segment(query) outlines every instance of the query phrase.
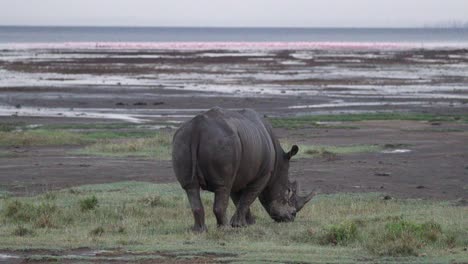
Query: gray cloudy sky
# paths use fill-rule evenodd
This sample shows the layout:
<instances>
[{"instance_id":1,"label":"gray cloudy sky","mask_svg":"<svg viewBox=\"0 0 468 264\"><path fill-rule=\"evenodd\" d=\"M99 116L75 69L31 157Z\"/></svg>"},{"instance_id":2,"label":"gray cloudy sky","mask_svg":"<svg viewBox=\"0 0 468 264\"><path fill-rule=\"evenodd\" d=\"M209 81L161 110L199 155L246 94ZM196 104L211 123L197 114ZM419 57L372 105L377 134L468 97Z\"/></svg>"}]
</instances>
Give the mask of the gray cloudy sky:
<instances>
[{"instance_id":1,"label":"gray cloudy sky","mask_svg":"<svg viewBox=\"0 0 468 264\"><path fill-rule=\"evenodd\" d=\"M113 25L130 26L258 26L339 27L346 26L357 27L361 26L374 27L405 27L431 25L453 21L468 22L468 0L230 0L78 0L0 0L0 25L102 25L109 26Z\"/></svg>"}]
</instances>

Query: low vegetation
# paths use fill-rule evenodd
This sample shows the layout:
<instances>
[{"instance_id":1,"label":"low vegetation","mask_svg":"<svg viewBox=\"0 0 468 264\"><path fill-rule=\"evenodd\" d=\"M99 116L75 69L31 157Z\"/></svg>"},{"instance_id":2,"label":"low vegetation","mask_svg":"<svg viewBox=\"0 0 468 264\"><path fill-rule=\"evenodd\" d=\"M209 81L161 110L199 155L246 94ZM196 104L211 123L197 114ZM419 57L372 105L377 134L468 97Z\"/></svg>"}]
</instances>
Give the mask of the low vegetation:
<instances>
[{"instance_id":1,"label":"low vegetation","mask_svg":"<svg viewBox=\"0 0 468 264\"><path fill-rule=\"evenodd\" d=\"M10 152L11 151L1 150L0 151L0 158L8 157L12 157L16 155L15 154Z\"/></svg>"},{"instance_id":2,"label":"low vegetation","mask_svg":"<svg viewBox=\"0 0 468 264\"><path fill-rule=\"evenodd\" d=\"M32 129L34 130L29 130L9 132L0 132L0 146L39 146L75 145L84 146L77 150L71 150L75 154L86 155L109 156L137 156L162 160L170 160L171 156L171 145L173 132L169 130L124 130L80 131ZM312 145L301 145L299 156L303 158L318 157L333 159L338 155L369 152L376 152L385 149L386 145L364 145L334 146ZM11 152L1 151L0 156L12 156ZM282 144L286 150L290 145L287 140L283 140Z\"/></svg>"},{"instance_id":3,"label":"low vegetation","mask_svg":"<svg viewBox=\"0 0 468 264\"><path fill-rule=\"evenodd\" d=\"M10 132L16 130L16 128L23 125L22 123L15 123L3 122L1 123L0 124L0 132Z\"/></svg>"},{"instance_id":4,"label":"low vegetation","mask_svg":"<svg viewBox=\"0 0 468 264\"><path fill-rule=\"evenodd\" d=\"M96 196L93 195L92 197L85 198L79 201L81 211L85 211L92 210L96 208L98 204L98 200L97 200Z\"/></svg>"},{"instance_id":5,"label":"low vegetation","mask_svg":"<svg viewBox=\"0 0 468 264\"><path fill-rule=\"evenodd\" d=\"M0 132L0 146L43 146L66 145L80 145L85 144L91 142L88 138L78 134L66 131L60 130L34 130L32 131L20 131Z\"/></svg>"},{"instance_id":6,"label":"low vegetation","mask_svg":"<svg viewBox=\"0 0 468 264\"><path fill-rule=\"evenodd\" d=\"M327 129L338 128L356 128L358 127L348 125L344 126L341 124L335 122L347 122L366 121L389 120L403 120L418 121L439 122L443 121L448 122L468 122L468 115L464 114L454 115L441 115L417 113L393 112L384 112L380 113L345 114L333 115L314 115L293 117L281 118L270 118L270 121L274 127L289 128L294 129L306 127L327 128ZM322 123L327 122L329 123Z\"/></svg>"},{"instance_id":7,"label":"low vegetation","mask_svg":"<svg viewBox=\"0 0 468 264\"><path fill-rule=\"evenodd\" d=\"M394 145L384 144L385 145L371 144L349 145L336 146L326 145L308 145L300 144L299 149L298 158L323 158L332 160L336 158L341 155L351 154L356 153L365 153L378 152L387 149L394 148ZM290 149L292 145L288 140L281 142L284 149Z\"/></svg>"},{"instance_id":8,"label":"low vegetation","mask_svg":"<svg viewBox=\"0 0 468 264\"><path fill-rule=\"evenodd\" d=\"M128 127L124 125L114 124L111 125L103 125L97 127L105 127L105 130L96 130L94 125L83 130L74 130L75 125L57 126L58 129L46 128L16 129L6 132L0 130L0 146L7 147L58 146L85 146L77 151L72 151L76 154L112 156L140 156L164 160L170 160L172 136L172 132L163 130L141 129L108 130L113 127ZM13 155L12 153L4 150L0 150L0 156L8 157ZM72 127L72 129L63 130L67 127ZM86 127L84 124L77 127Z\"/></svg>"},{"instance_id":9,"label":"low vegetation","mask_svg":"<svg viewBox=\"0 0 468 264\"><path fill-rule=\"evenodd\" d=\"M35 197L0 198L0 249L48 248L63 249L86 247L104 249L120 248L120 250L148 254L159 252L175 252L182 255L210 254L217 257L217 261L230 261L253 262L257 261L328 262L361 262L364 255L369 262L445 262L451 260L458 262L468 262L468 256L465 251L468 244L468 207L453 206L447 202L413 200L383 199L381 193L318 195L302 210L293 223L274 223L257 201L252 209L257 218L255 225L240 229L228 228L218 229L211 209L213 197L212 193L202 193L209 231L205 234L194 234L189 229L193 220L185 194L177 184L154 184L142 182L122 182L112 184L91 185L43 194ZM232 216L234 207L230 204L228 211Z\"/></svg>"},{"instance_id":10,"label":"low vegetation","mask_svg":"<svg viewBox=\"0 0 468 264\"><path fill-rule=\"evenodd\" d=\"M101 140L77 152L81 154L108 156L140 156L154 158L160 160L168 160L171 158L172 146L171 147L172 139L172 133L161 131L153 132L151 136L142 138L127 138L119 140Z\"/></svg>"},{"instance_id":11,"label":"low vegetation","mask_svg":"<svg viewBox=\"0 0 468 264\"><path fill-rule=\"evenodd\" d=\"M124 139L147 138L151 137L158 132L151 127L155 124L149 124L145 126L129 123L89 124L62 124L40 125L26 125L18 123L6 123L0 125L0 146L50 146L73 145L83 145L96 143L102 140L115 140ZM157 124L160 126L165 124Z\"/></svg>"}]
</instances>

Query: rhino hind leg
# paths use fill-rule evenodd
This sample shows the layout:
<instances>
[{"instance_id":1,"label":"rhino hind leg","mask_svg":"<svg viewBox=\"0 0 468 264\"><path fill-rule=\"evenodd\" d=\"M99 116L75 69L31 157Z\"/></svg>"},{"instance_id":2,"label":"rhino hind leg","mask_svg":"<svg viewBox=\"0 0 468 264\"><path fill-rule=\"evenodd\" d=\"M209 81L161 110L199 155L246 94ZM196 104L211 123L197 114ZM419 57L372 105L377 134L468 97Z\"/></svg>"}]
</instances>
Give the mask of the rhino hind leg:
<instances>
[{"instance_id":1,"label":"rhino hind leg","mask_svg":"<svg viewBox=\"0 0 468 264\"><path fill-rule=\"evenodd\" d=\"M229 193L225 188L221 188L217 190L216 189L215 194L213 208L213 213L214 213L217 220L217 223L218 227L226 226L228 223L226 215L226 211L228 206L229 198Z\"/></svg>"},{"instance_id":2,"label":"rhino hind leg","mask_svg":"<svg viewBox=\"0 0 468 264\"><path fill-rule=\"evenodd\" d=\"M251 212L250 207L249 207L246 214L245 219L247 225L252 225L256 223L255 217ZM240 192L236 193L232 193L231 196L232 200L236 207L237 208L241 194Z\"/></svg>"},{"instance_id":3,"label":"rhino hind leg","mask_svg":"<svg viewBox=\"0 0 468 264\"><path fill-rule=\"evenodd\" d=\"M205 216L204 209L200 196L200 191L199 187L195 188L185 189L193 213L194 219L194 225L192 229L195 232L203 232L207 231L207 228L205 224Z\"/></svg>"}]
</instances>

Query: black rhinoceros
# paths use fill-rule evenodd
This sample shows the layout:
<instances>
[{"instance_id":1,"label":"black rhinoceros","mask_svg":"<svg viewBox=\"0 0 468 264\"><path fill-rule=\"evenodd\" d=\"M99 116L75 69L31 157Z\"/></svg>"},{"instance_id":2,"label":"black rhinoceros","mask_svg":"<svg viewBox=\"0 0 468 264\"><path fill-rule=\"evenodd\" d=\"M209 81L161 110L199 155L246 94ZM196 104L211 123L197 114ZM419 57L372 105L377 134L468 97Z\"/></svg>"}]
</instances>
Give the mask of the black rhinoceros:
<instances>
[{"instance_id":1,"label":"black rhinoceros","mask_svg":"<svg viewBox=\"0 0 468 264\"><path fill-rule=\"evenodd\" d=\"M192 209L195 222L193 230L201 232L206 230L204 209L200 197L200 189L207 190L215 193L213 211L216 217L218 226L227 225L226 211L230 196L236 206L236 211L230 222L233 227L240 227L255 223L254 217L250 211L250 207L257 197L272 219L279 222L293 221L297 212L312 198L313 193L303 197L297 196L297 186L296 182L291 183L288 178L289 162L292 156L296 155L299 149L295 144L288 153L283 150L273 132L271 125L256 112L250 109L235 111L214 108L204 113L196 116L182 125L176 132L173 139L173 148L172 157L175 174L182 187L186 192Z\"/></svg>"}]
</instances>

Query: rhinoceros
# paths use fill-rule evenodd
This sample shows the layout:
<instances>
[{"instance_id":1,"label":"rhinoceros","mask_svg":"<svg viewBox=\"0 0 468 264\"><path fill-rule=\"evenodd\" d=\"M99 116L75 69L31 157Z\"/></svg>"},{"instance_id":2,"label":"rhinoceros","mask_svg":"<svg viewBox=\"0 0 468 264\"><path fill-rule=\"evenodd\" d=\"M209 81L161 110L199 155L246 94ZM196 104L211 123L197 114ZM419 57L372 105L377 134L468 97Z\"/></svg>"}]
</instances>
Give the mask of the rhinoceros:
<instances>
[{"instance_id":1,"label":"rhinoceros","mask_svg":"<svg viewBox=\"0 0 468 264\"><path fill-rule=\"evenodd\" d=\"M278 222L288 222L293 221L296 215L313 196L313 192L302 197L297 194L298 190L297 182L290 182L288 175L290 158L298 153L299 149L295 144L287 153L283 150L268 121L253 110L247 109L236 111L227 110L216 107L196 116L182 125L174 134L172 155L173 167L177 179L187 195L193 214L195 222L192 230L198 232L206 231L204 207L200 198L200 189L207 190L214 193L213 211L219 227L228 225L226 211L230 196L236 206L236 210L230 222L233 227L240 227L256 223L255 219L250 210L250 206L258 197L262 205L272 219Z\"/></svg>"}]
</instances>

